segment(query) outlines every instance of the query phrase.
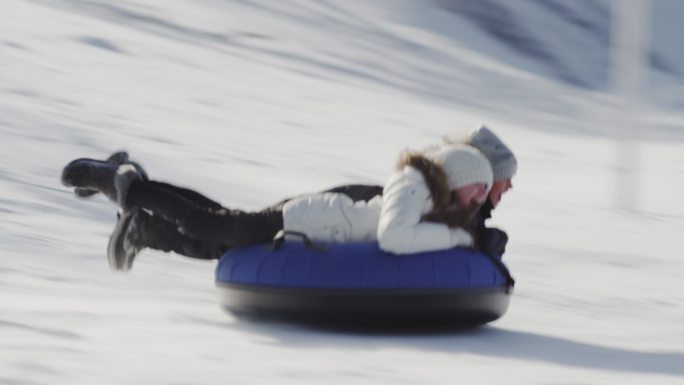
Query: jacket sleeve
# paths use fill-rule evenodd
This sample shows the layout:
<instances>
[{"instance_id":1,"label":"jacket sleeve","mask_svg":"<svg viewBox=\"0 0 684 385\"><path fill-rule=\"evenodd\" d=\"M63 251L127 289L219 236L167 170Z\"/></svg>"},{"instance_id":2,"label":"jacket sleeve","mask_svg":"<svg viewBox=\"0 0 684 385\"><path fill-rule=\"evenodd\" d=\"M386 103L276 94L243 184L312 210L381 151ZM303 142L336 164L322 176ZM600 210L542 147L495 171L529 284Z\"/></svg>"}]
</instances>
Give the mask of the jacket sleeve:
<instances>
[{"instance_id":1,"label":"jacket sleeve","mask_svg":"<svg viewBox=\"0 0 684 385\"><path fill-rule=\"evenodd\" d=\"M451 229L446 225L438 223L421 222L421 216L431 208L430 200L431 196L423 177L419 171L411 167L407 167L392 176L385 186L383 194L383 203L380 216L377 236L380 248L385 251L396 254L403 254L442 250L458 246L472 246L472 237L464 230L459 228Z\"/></svg>"}]
</instances>

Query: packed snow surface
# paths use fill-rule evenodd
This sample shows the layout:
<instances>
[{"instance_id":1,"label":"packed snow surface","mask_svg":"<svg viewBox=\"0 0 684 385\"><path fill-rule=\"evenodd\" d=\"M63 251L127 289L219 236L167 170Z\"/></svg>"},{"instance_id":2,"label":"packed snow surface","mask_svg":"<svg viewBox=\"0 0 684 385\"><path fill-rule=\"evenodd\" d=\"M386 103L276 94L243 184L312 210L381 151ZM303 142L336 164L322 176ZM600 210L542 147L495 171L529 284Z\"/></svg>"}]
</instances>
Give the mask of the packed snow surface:
<instances>
[{"instance_id":1,"label":"packed snow surface","mask_svg":"<svg viewBox=\"0 0 684 385\"><path fill-rule=\"evenodd\" d=\"M442 1L413 0L341 1L198 0L3 0L0 6L0 133L0 384L377 384L681 384L684 380L684 284L683 233L684 118L681 109L683 56L669 49L678 35L664 32L674 24L657 23L656 60L639 118L636 206L630 211L615 209L616 140L617 101L609 92L603 47L584 36L582 26L603 37L607 19L604 1L571 2L489 1L488 9L457 9ZM244 322L222 312L215 299L214 263L146 250L139 255L130 275L110 272L105 255L107 240L116 220L115 207L101 196L82 201L58 182L62 166L78 156L101 158L124 148L155 178L195 188L231 207L254 211L286 197L346 183L382 183L391 174L400 150L419 148L475 128L485 122L514 149L519 159L519 172L492 221L512 237L505 258L518 282L508 314L480 330L402 335L318 330L290 325ZM486 23L505 11L526 28L523 37L503 34Z\"/></svg>"}]
</instances>

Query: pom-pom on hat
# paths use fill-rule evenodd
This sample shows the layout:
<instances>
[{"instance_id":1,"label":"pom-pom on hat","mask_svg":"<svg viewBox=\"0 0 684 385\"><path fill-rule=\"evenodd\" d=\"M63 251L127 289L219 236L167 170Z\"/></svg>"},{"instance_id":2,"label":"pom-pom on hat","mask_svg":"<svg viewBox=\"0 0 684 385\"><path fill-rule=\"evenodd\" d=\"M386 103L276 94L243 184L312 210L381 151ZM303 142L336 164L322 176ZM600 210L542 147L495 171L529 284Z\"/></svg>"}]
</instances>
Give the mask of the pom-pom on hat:
<instances>
[{"instance_id":1,"label":"pom-pom on hat","mask_svg":"<svg viewBox=\"0 0 684 385\"><path fill-rule=\"evenodd\" d=\"M493 173L493 178L494 182L508 179L513 177L517 170L517 160L512 151L486 126L482 126L481 128L471 134L469 138L468 143L479 150L489 160Z\"/></svg>"},{"instance_id":2,"label":"pom-pom on hat","mask_svg":"<svg viewBox=\"0 0 684 385\"><path fill-rule=\"evenodd\" d=\"M486 157L478 150L471 146L460 144L454 145L445 145L426 155L442 167L447 177L447 182L451 190L456 189L473 184L480 183L486 183L488 191L492 188L493 176L492 169Z\"/></svg>"}]
</instances>

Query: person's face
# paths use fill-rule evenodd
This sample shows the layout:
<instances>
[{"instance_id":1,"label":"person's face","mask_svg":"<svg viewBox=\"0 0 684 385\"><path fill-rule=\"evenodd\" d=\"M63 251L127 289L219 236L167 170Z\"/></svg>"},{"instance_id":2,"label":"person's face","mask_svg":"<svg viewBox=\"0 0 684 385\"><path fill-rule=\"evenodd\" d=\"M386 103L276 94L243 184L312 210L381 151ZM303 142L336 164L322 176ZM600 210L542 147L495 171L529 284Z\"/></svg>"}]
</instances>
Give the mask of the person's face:
<instances>
[{"instance_id":1,"label":"person's face","mask_svg":"<svg viewBox=\"0 0 684 385\"><path fill-rule=\"evenodd\" d=\"M476 183L452 190L453 197L458 205L458 206L463 207L468 206L472 204L480 204L484 203L487 197L487 184L483 183Z\"/></svg>"},{"instance_id":2,"label":"person's face","mask_svg":"<svg viewBox=\"0 0 684 385\"><path fill-rule=\"evenodd\" d=\"M497 207L504 193L513 187L511 178L503 180L494 182L491 190L489 194L489 197L493 207Z\"/></svg>"}]
</instances>

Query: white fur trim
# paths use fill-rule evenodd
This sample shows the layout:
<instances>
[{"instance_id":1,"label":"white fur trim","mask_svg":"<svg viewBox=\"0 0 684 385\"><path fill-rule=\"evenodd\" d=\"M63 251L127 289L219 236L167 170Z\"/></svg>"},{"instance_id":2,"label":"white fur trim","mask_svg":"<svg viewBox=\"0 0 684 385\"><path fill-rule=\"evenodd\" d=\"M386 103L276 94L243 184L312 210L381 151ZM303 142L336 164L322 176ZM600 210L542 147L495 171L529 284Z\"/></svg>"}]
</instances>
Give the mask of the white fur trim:
<instances>
[{"instance_id":1,"label":"white fur trim","mask_svg":"<svg viewBox=\"0 0 684 385\"><path fill-rule=\"evenodd\" d=\"M114 179L117 197L117 203L122 209L126 209L125 204L128 190L131 183L136 180L141 179L141 175L138 171L133 165L129 164L123 164L117 168L116 175Z\"/></svg>"}]
</instances>

